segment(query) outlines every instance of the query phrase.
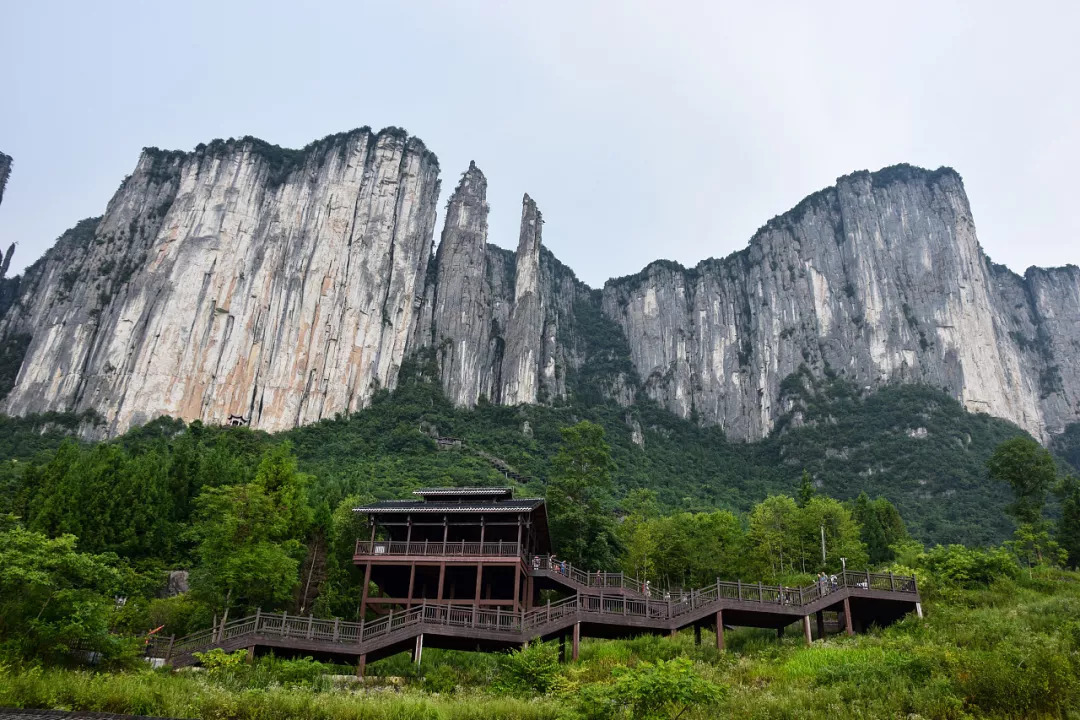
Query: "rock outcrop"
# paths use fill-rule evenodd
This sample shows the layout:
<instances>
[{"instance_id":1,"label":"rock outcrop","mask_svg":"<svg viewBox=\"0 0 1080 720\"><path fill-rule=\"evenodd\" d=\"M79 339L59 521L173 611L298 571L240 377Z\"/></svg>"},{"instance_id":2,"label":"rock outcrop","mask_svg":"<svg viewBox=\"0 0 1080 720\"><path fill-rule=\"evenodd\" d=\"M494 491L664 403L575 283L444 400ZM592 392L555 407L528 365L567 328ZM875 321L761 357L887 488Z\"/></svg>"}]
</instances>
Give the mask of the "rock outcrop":
<instances>
[{"instance_id":1,"label":"rock outcrop","mask_svg":"<svg viewBox=\"0 0 1080 720\"><path fill-rule=\"evenodd\" d=\"M379 387L394 387L403 361L417 353L431 353L447 396L456 404L613 401L628 406L644 394L682 417L721 425L733 439L760 439L793 407L790 380L796 373L841 374L868 388L895 382L924 383L947 390L970 408L1009 419L1044 439L1080 417L1080 268L1030 269L1023 278L991 262L982 254L961 179L952 169L929 171L903 166L849 175L766 224L742 251L688 268L664 260L591 291L541 245L543 219L533 199L524 196L516 253L489 244L485 176L471 163L449 201L438 249L431 252L439 184L437 161L420 141L392 128L375 134L364 128L291 152L251 139L216 141L191 153L146 150L102 217L81 222L17 280L18 295L0 312L0 331L10 372L0 371L0 411L16 414L54 410L95 410L106 419L101 432L113 434L162 414L277 430L362 408Z\"/></svg>"},{"instance_id":2,"label":"rock outcrop","mask_svg":"<svg viewBox=\"0 0 1080 720\"><path fill-rule=\"evenodd\" d=\"M7 413L95 409L106 419L105 431L113 434L162 414L217 423L246 423L272 431L362 407L377 387L393 386L414 324L429 254L439 187L437 159L419 141L394 128L374 134L365 128L318 142L301 151L286 151L250 138L201 146L193 154L145 150L133 174L125 180L102 218L76 228L25 274L19 304L0 322L0 335L31 334L19 375L3 406Z\"/></svg>"},{"instance_id":3,"label":"rock outcrop","mask_svg":"<svg viewBox=\"0 0 1080 720\"><path fill-rule=\"evenodd\" d=\"M978 245L974 224L960 177L952 170L927 171L900 165L877 173L860 172L839 179L837 185L807 198L792 211L769 222L752 239L748 248L722 260L708 260L691 269L664 262L654 263L636 276L610 281L604 288L604 311L624 328L645 392L678 415L721 424L732 438L757 439L768 433L785 408L782 381L804 365L815 373L838 372L870 388L894 381L923 383L946 389L971 409L1007 418L1041 438L1080 416L1080 381L1075 360L1080 343L1080 271L1074 266L1050 271L1031 269L1025 279L989 262Z\"/></svg>"}]
</instances>

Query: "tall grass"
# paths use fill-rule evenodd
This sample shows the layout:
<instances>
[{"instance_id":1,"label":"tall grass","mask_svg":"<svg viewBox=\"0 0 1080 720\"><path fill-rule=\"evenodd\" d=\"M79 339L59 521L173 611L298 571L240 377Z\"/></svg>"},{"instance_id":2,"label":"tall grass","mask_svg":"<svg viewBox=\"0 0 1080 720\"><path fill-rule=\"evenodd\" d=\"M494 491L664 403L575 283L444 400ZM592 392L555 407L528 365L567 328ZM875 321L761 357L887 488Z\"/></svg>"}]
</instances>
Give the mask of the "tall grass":
<instances>
[{"instance_id":1,"label":"tall grass","mask_svg":"<svg viewBox=\"0 0 1080 720\"><path fill-rule=\"evenodd\" d=\"M681 657L691 659L695 673L729 688L719 709L693 709L682 720L717 716L737 718L1047 718L1080 718L1080 574L1064 573L1054 577L999 581L983 589L943 593L928 603L926 620L910 617L889 628L850 638L838 634L807 648L797 632L778 640L774 631L727 631L727 652L716 652L713 632L704 630L700 647L689 630L672 637L644 636L621 640L584 640L579 662L557 666L558 681L532 685L520 676L528 662L508 662L497 655L428 650L418 670L404 654L372 664L373 674L405 676L403 690L389 684L337 683L325 675L345 670L316 663L268 658L224 672L174 673L144 670L113 674L0 666L0 706L73 709L187 718L273 720L277 718L378 719L580 718L619 717L602 708L586 706L589 687L612 682L614 668ZM509 687L508 667L517 673L513 697L498 690Z\"/></svg>"}]
</instances>

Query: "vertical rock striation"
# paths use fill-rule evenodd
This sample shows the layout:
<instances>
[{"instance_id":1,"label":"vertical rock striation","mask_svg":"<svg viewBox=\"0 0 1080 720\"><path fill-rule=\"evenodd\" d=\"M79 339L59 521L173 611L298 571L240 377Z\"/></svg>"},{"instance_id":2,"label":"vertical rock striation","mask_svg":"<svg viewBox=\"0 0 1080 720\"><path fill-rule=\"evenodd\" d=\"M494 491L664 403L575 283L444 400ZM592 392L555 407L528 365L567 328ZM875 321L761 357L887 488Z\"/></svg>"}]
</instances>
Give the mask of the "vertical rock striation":
<instances>
[{"instance_id":1,"label":"vertical rock striation","mask_svg":"<svg viewBox=\"0 0 1080 720\"><path fill-rule=\"evenodd\" d=\"M417 140L394 128L374 134L365 128L316 143L301 151L287 151L250 138L201 146L193 154L146 150L99 222L85 224L75 237L63 239L25 275L22 302L1 320L0 335L32 333L22 369L2 409L13 414L50 410L98 410L111 434L161 414L218 423L241 421L274 431L361 407L379 386L393 386L413 327L430 248L439 185L437 159Z\"/></svg>"},{"instance_id":2,"label":"vertical rock striation","mask_svg":"<svg viewBox=\"0 0 1080 720\"><path fill-rule=\"evenodd\" d=\"M515 273L513 307L507 326L505 355L498 399L504 404L535 403L538 396L538 373L543 363L541 359L544 336L544 302L540 287L540 249L543 219L534 202L527 194L523 197L519 240L515 257Z\"/></svg>"},{"instance_id":3,"label":"vertical rock striation","mask_svg":"<svg viewBox=\"0 0 1080 720\"><path fill-rule=\"evenodd\" d=\"M732 437L754 440L767 434L785 408L781 381L804 365L815 373L837 372L869 387L897 381L925 383L946 389L971 409L1007 418L1041 438L1079 416L1077 367L1057 358L1074 357L1080 341L1077 268L1030 272L1025 280L989 263L978 244L974 224L960 177L949 169L930 172L902 165L876 173L859 172L839 179L837 185L807 198L790 212L771 221L754 236L748 248L723 260L708 260L689 270L667 262L654 263L636 276L609 281L604 290L604 311L624 328L645 392L678 415L721 424Z\"/></svg>"},{"instance_id":4,"label":"vertical rock striation","mask_svg":"<svg viewBox=\"0 0 1080 720\"><path fill-rule=\"evenodd\" d=\"M12 157L0 152L0 203L2 203L3 196L7 182L10 176L12 163Z\"/></svg>"},{"instance_id":5,"label":"vertical rock striation","mask_svg":"<svg viewBox=\"0 0 1080 720\"><path fill-rule=\"evenodd\" d=\"M563 400L631 404L643 394L682 417L721 425L733 439L763 438L793 406L796 373L840 374L869 389L897 381L942 387L970 408L1008 419L1044 439L1080 417L1080 268L1030 269L1023 278L987 260L980 247L960 176L947 168L931 172L904 165L846 176L760 228L745 250L689 268L664 260L591 291L542 246L542 213L525 194L516 252L488 244L487 180L471 163L451 197L437 252L431 252L439 185L437 160L419 141L392 127L375 135L364 127L291 152L250 138L215 142L189 153L146 150L101 217L81 222L20 277L0 279L0 412L94 409L107 419L102 431L111 435L162 414L215 423L244 422L273 431L362 408L378 387L394 387L402 361L418 351L434 355L443 387L454 404L471 406L485 399L508 405Z\"/></svg>"}]
</instances>

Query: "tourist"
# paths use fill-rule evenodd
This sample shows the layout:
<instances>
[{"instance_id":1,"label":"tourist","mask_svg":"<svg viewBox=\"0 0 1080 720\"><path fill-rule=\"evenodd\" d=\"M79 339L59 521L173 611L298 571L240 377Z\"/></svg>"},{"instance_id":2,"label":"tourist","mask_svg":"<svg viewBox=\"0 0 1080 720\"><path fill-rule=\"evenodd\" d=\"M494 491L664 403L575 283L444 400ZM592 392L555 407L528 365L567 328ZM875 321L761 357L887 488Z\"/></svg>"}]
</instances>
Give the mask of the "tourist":
<instances>
[{"instance_id":1,"label":"tourist","mask_svg":"<svg viewBox=\"0 0 1080 720\"><path fill-rule=\"evenodd\" d=\"M833 591L837 590L838 586L838 582L836 574L832 574L829 579L830 584Z\"/></svg>"},{"instance_id":2,"label":"tourist","mask_svg":"<svg viewBox=\"0 0 1080 720\"><path fill-rule=\"evenodd\" d=\"M828 585L828 579L824 572L819 572L817 580L819 587L820 594L823 595L827 594L829 590Z\"/></svg>"},{"instance_id":3,"label":"tourist","mask_svg":"<svg viewBox=\"0 0 1080 720\"><path fill-rule=\"evenodd\" d=\"M595 583L597 587L602 587L603 583L602 582L602 575L600 570L597 569L595 579L596 577Z\"/></svg>"}]
</instances>

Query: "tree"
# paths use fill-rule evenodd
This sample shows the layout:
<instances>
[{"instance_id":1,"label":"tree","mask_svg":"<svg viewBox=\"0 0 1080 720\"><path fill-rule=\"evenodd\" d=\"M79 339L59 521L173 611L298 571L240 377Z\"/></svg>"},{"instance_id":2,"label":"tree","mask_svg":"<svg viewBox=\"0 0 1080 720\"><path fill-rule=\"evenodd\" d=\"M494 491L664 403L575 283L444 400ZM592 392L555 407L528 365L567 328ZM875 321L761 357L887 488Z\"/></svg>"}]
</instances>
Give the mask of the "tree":
<instances>
[{"instance_id":1,"label":"tree","mask_svg":"<svg viewBox=\"0 0 1080 720\"><path fill-rule=\"evenodd\" d=\"M550 516L550 527L559 555L578 566L604 568L614 567L619 551L619 544L616 536L611 497L613 463L609 446L605 439L603 427L588 421L583 421L573 426L561 429L562 445L553 461L553 472L547 488L547 503Z\"/></svg>"},{"instance_id":2,"label":"tree","mask_svg":"<svg viewBox=\"0 0 1080 720\"><path fill-rule=\"evenodd\" d=\"M115 555L93 555L76 550L77 539L72 534L49 538L43 534L25 529L10 518L0 517L0 657L8 652L17 657L41 659L54 663L68 659L74 647L100 652L107 658L117 658L132 648L118 636L110 633L110 623L115 605L114 594L125 594L125 579L129 576L118 569Z\"/></svg>"},{"instance_id":3,"label":"tree","mask_svg":"<svg viewBox=\"0 0 1080 720\"><path fill-rule=\"evenodd\" d=\"M1060 546L1066 553L1068 565L1073 568L1080 567L1080 480L1071 474L1062 477L1056 489L1061 505L1061 516L1058 521L1055 536Z\"/></svg>"},{"instance_id":4,"label":"tree","mask_svg":"<svg viewBox=\"0 0 1080 720\"><path fill-rule=\"evenodd\" d=\"M799 491L797 499L797 503L799 507L805 507L808 502L813 498L816 492L810 474L805 468L802 473Z\"/></svg>"},{"instance_id":5,"label":"tree","mask_svg":"<svg viewBox=\"0 0 1080 720\"><path fill-rule=\"evenodd\" d=\"M250 611L259 606L276 609L288 601L298 581L299 562L304 552L303 539L306 535L312 515L305 493L306 477L295 471L295 462L290 460L287 446L269 449L264 455L253 482L237 485L204 489L195 501L196 512L189 536L195 543L196 566L192 574L192 590L207 602L224 613L235 607Z\"/></svg>"},{"instance_id":6,"label":"tree","mask_svg":"<svg viewBox=\"0 0 1080 720\"><path fill-rule=\"evenodd\" d=\"M1039 522L1047 494L1055 485L1057 473L1054 461L1049 452L1028 436L1019 436L999 444L987 462L987 468L992 479L1010 484L1014 494L1014 501L1009 507L1009 511L1016 519L1019 524Z\"/></svg>"},{"instance_id":7,"label":"tree","mask_svg":"<svg viewBox=\"0 0 1080 720\"><path fill-rule=\"evenodd\" d=\"M799 508L790 496L770 496L752 508L749 520L749 538L762 572L777 574L796 569L794 563L797 558Z\"/></svg>"},{"instance_id":8,"label":"tree","mask_svg":"<svg viewBox=\"0 0 1080 720\"><path fill-rule=\"evenodd\" d=\"M892 549L893 545L906 539L909 535L897 508L885 498L881 497L871 501L864 491L852 502L852 516L861 528L860 536L867 549L871 564L879 564L893 560L895 555Z\"/></svg>"},{"instance_id":9,"label":"tree","mask_svg":"<svg viewBox=\"0 0 1080 720\"><path fill-rule=\"evenodd\" d=\"M817 496L799 511L800 551L805 557L804 572L810 570L824 570L839 571L842 566L840 558L845 558L847 565L853 568L865 567L868 561L868 555L860 534L860 528L853 518L850 510L840 502L832 498ZM821 554L821 529L824 527L826 557L823 564Z\"/></svg>"},{"instance_id":10,"label":"tree","mask_svg":"<svg viewBox=\"0 0 1080 720\"><path fill-rule=\"evenodd\" d=\"M350 495L340 502L332 513L326 535L327 549L327 576L322 585L316 604L316 615L358 619L360 593L356 589L363 583L363 576L353 562L356 539L368 537L369 531L366 516L357 513L352 510L374 499L369 495Z\"/></svg>"}]
</instances>

